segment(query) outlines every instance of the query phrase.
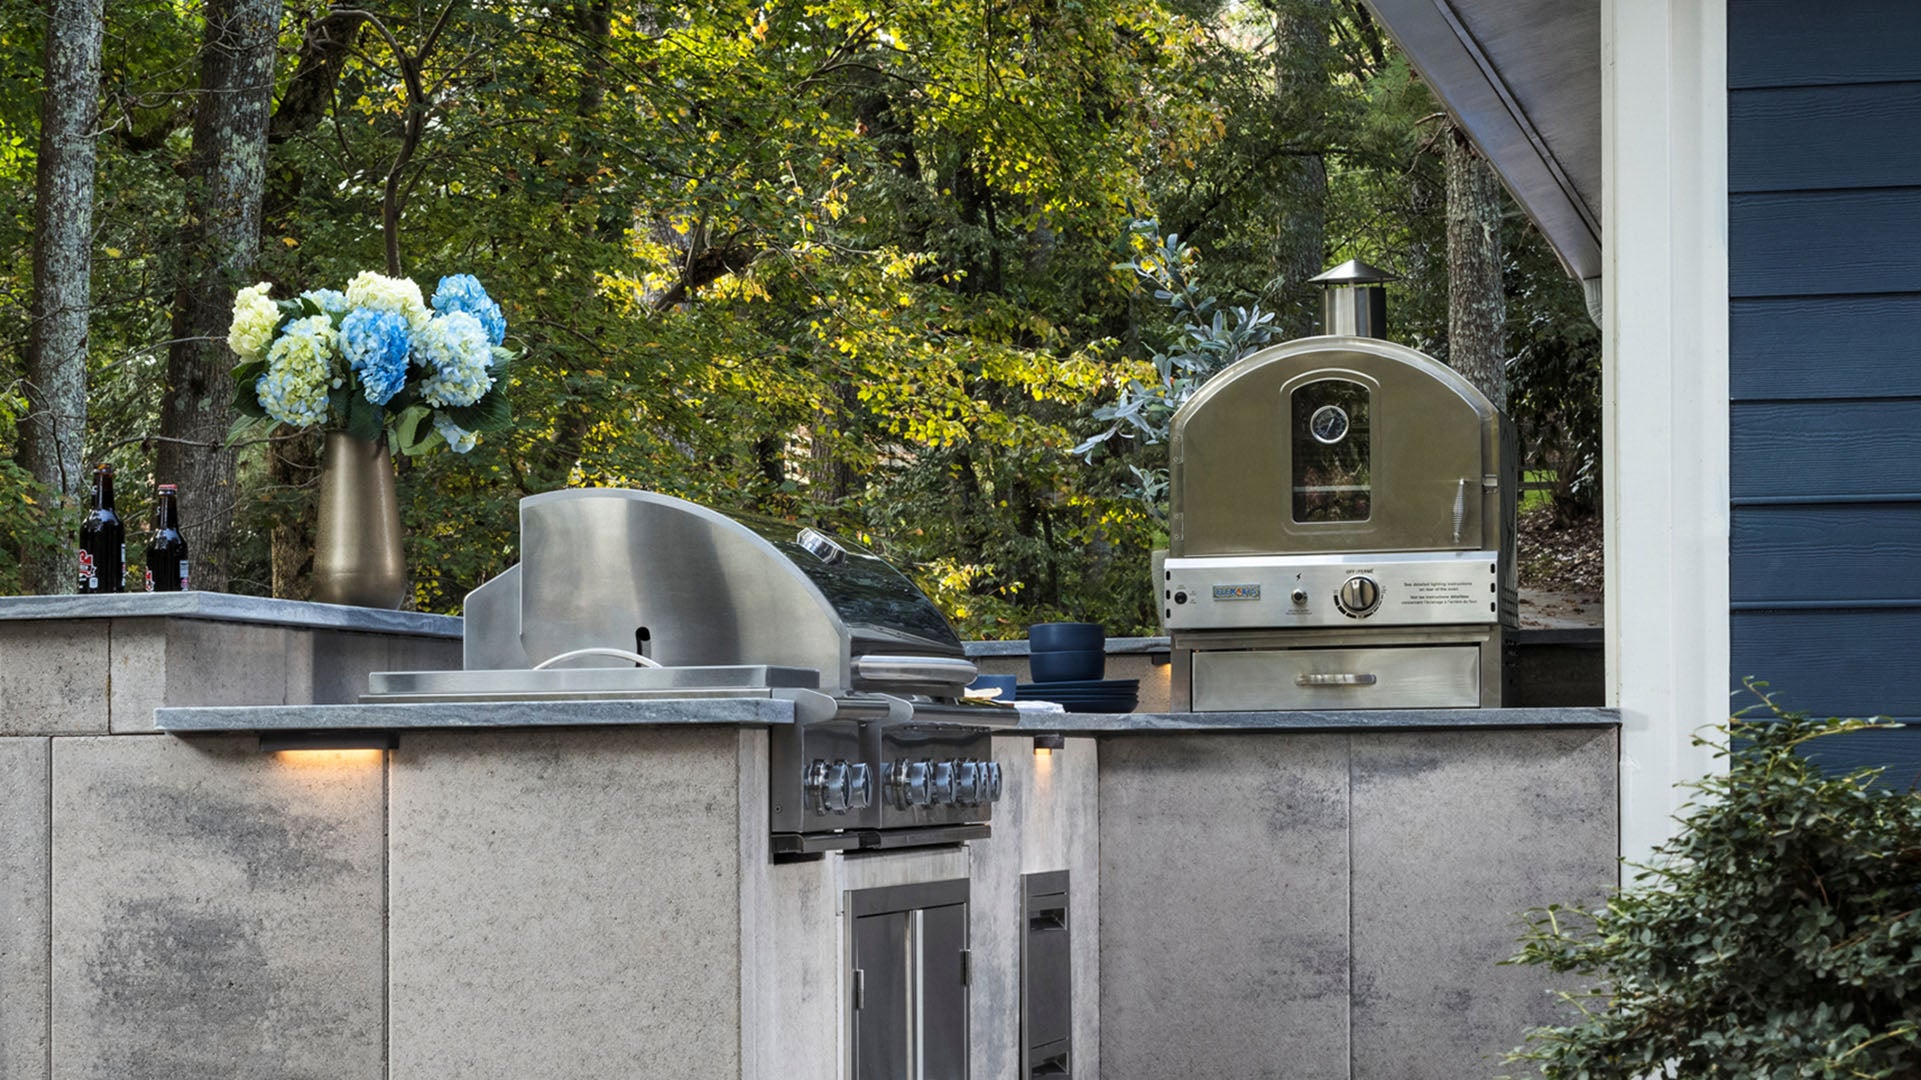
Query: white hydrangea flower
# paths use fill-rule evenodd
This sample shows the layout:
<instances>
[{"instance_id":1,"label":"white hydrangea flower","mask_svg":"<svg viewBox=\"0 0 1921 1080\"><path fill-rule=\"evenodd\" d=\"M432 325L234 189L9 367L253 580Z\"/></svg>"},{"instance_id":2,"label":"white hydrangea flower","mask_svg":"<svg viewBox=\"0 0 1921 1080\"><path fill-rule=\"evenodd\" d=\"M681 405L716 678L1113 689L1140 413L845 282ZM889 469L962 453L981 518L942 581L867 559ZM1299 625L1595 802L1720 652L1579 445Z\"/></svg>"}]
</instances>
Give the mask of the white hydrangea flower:
<instances>
[{"instance_id":1,"label":"white hydrangea flower","mask_svg":"<svg viewBox=\"0 0 1921 1080\"><path fill-rule=\"evenodd\" d=\"M474 404L491 389L494 380L489 369L492 359L492 350L485 327L474 315L464 312L453 312L432 318L414 340L414 358L430 372L421 385L422 398L433 406L465 406Z\"/></svg>"},{"instance_id":2,"label":"white hydrangea flower","mask_svg":"<svg viewBox=\"0 0 1921 1080\"><path fill-rule=\"evenodd\" d=\"M338 336L327 315L316 315L291 322L267 352L268 370L255 382L256 394L263 409L275 420L297 427L306 427L323 423L328 417L329 389L334 377L334 360L338 352Z\"/></svg>"},{"instance_id":3,"label":"white hydrangea flower","mask_svg":"<svg viewBox=\"0 0 1921 1080\"><path fill-rule=\"evenodd\" d=\"M275 329L281 317L278 307L268 296L271 286L264 282L241 290L236 297L233 309L233 316L227 340L231 350L244 361L255 361L264 357L273 341Z\"/></svg>"},{"instance_id":4,"label":"white hydrangea flower","mask_svg":"<svg viewBox=\"0 0 1921 1080\"><path fill-rule=\"evenodd\" d=\"M417 333L424 329L432 316L424 301L419 286L410 279L388 277L371 271L362 271L349 282L346 291L346 301L351 308L364 308L397 312L406 318L412 331Z\"/></svg>"}]
</instances>

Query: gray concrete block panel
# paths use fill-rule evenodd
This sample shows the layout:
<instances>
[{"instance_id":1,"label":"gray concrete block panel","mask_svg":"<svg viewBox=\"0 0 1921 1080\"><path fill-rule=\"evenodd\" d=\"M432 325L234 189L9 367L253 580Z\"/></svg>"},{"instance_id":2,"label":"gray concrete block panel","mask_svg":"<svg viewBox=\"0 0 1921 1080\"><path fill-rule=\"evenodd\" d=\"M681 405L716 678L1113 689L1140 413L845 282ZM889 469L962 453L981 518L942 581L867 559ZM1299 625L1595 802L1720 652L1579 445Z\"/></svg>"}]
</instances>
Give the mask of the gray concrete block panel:
<instances>
[{"instance_id":1,"label":"gray concrete block panel","mask_svg":"<svg viewBox=\"0 0 1921 1080\"><path fill-rule=\"evenodd\" d=\"M57 1080L123 1080L130 1077L270 1076L282 1080L372 1080L383 1076L382 886L383 882L382 760L379 751L261 755L250 738L177 739L163 735L55 739L53 751L53 1077Z\"/></svg>"},{"instance_id":2,"label":"gray concrete block panel","mask_svg":"<svg viewBox=\"0 0 1921 1080\"><path fill-rule=\"evenodd\" d=\"M1595 903L1616 883L1616 741L1613 729L1423 733L1355 737L1353 753L1354 1077L1358 1080L1409 1080L1496 1075L1502 1053L1520 1043L1525 1027L1564 1019L1550 993L1557 984L1537 968L1496 966L1515 951L1520 911L1554 902Z\"/></svg>"},{"instance_id":3,"label":"gray concrete block panel","mask_svg":"<svg viewBox=\"0 0 1921 1080\"><path fill-rule=\"evenodd\" d=\"M101 621L57 621L0 625L0 736L86 734L103 733L108 730L109 640L108 625Z\"/></svg>"},{"instance_id":4,"label":"gray concrete block panel","mask_svg":"<svg viewBox=\"0 0 1921 1080\"><path fill-rule=\"evenodd\" d=\"M1346 1077L1348 1061L1348 761L1345 735L1155 736L1103 739L1099 753L1101 1067L1104 1075L1144 1080L1213 1076L1297 1080Z\"/></svg>"},{"instance_id":5,"label":"gray concrete block panel","mask_svg":"<svg viewBox=\"0 0 1921 1080\"><path fill-rule=\"evenodd\" d=\"M0 738L0 1077L4 1080L47 1080L49 1040L50 741L46 738Z\"/></svg>"},{"instance_id":6,"label":"gray concrete block panel","mask_svg":"<svg viewBox=\"0 0 1921 1080\"><path fill-rule=\"evenodd\" d=\"M391 1076L397 1080L738 1077L740 1072L740 888L738 855L738 729L708 728L406 734L394 754L391 779L390 968Z\"/></svg>"}]
</instances>

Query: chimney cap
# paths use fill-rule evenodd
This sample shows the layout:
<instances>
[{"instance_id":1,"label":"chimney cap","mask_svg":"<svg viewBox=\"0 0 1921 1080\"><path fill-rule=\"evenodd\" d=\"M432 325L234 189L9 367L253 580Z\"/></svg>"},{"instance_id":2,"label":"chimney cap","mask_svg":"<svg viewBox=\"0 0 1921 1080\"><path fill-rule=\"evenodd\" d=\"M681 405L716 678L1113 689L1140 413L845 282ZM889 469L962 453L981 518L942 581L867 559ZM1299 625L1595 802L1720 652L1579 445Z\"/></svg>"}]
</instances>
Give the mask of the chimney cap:
<instances>
[{"instance_id":1,"label":"chimney cap","mask_svg":"<svg viewBox=\"0 0 1921 1080\"><path fill-rule=\"evenodd\" d=\"M1397 275L1357 259L1351 259L1311 279L1310 282L1324 286L1351 285L1376 285L1400 279Z\"/></svg>"}]
</instances>

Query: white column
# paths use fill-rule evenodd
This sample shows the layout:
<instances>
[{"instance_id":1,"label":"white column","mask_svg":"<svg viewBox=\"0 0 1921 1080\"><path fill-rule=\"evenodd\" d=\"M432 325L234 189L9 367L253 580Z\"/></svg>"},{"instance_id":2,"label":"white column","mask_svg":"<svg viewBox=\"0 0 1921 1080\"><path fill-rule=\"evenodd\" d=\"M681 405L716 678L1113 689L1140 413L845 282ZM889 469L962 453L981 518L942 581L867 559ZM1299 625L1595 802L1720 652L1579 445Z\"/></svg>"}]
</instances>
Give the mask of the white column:
<instances>
[{"instance_id":1,"label":"white column","mask_svg":"<svg viewBox=\"0 0 1921 1080\"><path fill-rule=\"evenodd\" d=\"M1621 842L1625 857L1642 861L1673 829L1672 814L1686 795L1673 785L1705 775L1718 764L1689 740L1699 727L1726 717L1729 706L1729 535L1726 0L1602 0L1604 175L1604 396L1607 666L1610 703L1622 709Z\"/></svg>"}]
</instances>

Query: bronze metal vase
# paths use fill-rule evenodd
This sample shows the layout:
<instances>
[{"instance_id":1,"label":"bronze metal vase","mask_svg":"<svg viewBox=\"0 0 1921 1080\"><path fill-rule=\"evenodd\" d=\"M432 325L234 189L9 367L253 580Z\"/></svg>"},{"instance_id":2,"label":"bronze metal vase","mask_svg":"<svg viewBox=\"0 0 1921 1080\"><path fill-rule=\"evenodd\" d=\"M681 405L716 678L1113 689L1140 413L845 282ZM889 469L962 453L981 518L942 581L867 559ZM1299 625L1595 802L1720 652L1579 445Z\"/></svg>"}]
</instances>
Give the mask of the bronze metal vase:
<instances>
[{"instance_id":1,"label":"bronze metal vase","mask_svg":"<svg viewBox=\"0 0 1921 1080\"><path fill-rule=\"evenodd\" d=\"M324 443L312 592L313 601L390 609L398 608L406 597L407 583L393 462L385 437L372 441L357 439L343 432L327 432Z\"/></svg>"}]
</instances>

